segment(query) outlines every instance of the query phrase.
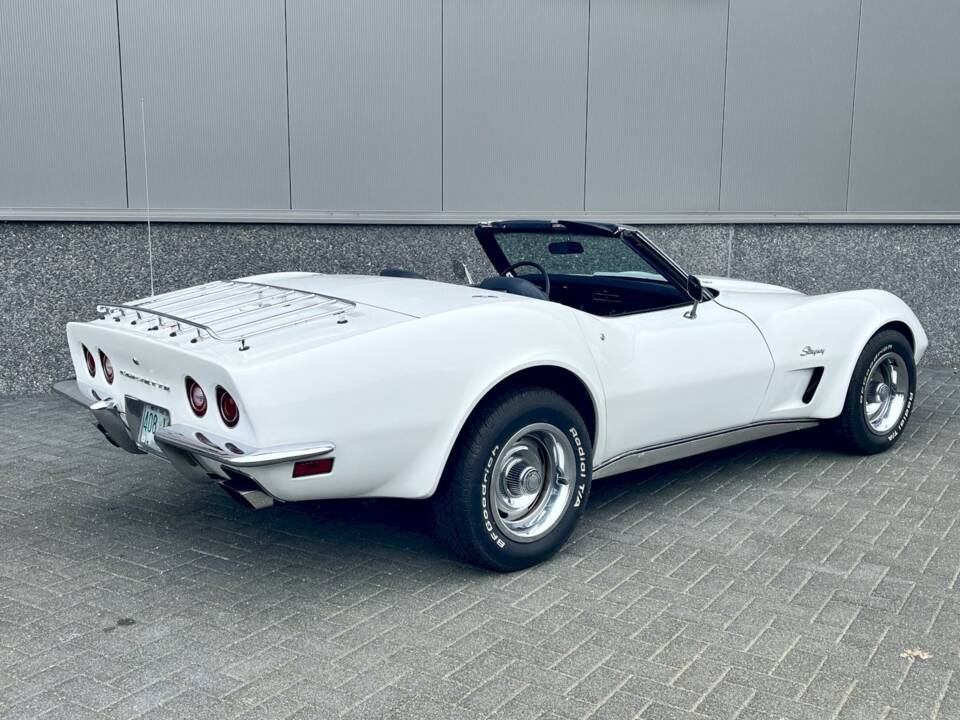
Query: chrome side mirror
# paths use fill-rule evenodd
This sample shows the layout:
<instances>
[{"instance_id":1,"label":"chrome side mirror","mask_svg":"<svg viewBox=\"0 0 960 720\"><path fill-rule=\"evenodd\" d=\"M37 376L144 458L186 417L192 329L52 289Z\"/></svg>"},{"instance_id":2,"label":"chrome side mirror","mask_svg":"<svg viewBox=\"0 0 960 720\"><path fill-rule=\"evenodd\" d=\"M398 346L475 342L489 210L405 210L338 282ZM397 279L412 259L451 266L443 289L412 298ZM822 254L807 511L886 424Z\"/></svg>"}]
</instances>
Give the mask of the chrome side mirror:
<instances>
[{"instance_id":1,"label":"chrome side mirror","mask_svg":"<svg viewBox=\"0 0 960 720\"><path fill-rule=\"evenodd\" d=\"M689 275L687 281L686 292L693 301L693 307L683 314L686 319L696 319L699 305L703 298L704 291L701 281L695 275Z\"/></svg>"},{"instance_id":2,"label":"chrome side mirror","mask_svg":"<svg viewBox=\"0 0 960 720\"><path fill-rule=\"evenodd\" d=\"M473 279L471 274L465 263L455 258L452 263L453 273L457 280L465 284L470 286L474 285Z\"/></svg>"}]
</instances>

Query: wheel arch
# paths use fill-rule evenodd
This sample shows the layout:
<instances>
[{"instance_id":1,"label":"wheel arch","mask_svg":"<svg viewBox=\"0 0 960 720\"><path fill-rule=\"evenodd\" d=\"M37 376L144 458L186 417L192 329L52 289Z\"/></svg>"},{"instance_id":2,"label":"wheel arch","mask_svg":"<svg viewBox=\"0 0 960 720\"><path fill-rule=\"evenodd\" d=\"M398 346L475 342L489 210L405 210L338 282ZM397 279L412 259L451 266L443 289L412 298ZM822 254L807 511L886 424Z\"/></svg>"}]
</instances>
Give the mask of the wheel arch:
<instances>
[{"instance_id":1,"label":"wheel arch","mask_svg":"<svg viewBox=\"0 0 960 720\"><path fill-rule=\"evenodd\" d=\"M869 342L875 335L888 330L892 330L900 333L905 336L913 352L916 353L917 347L916 342L916 338L912 329L905 322L899 321L892 321L878 328L874 333L870 335L866 342ZM867 345L864 342L864 347Z\"/></svg>"},{"instance_id":2,"label":"wheel arch","mask_svg":"<svg viewBox=\"0 0 960 720\"><path fill-rule=\"evenodd\" d=\"M552 390L572 403L580 414L588 428L592 444L596 445L598 425L597 419L599 410L595 399L582 378L571 370L557 365L536 365L516 371L502 379L486 391L473 407L464 424L488 401L497 395L509 390L523 386L541 387Z\"/></svg>"},{"instance_id":3,"label":"wheel arch","mask_svg":"<svg viewBox=\"0 0 960 720\"><path fill-rule=\"evenodd\" d=\"M601 436L603 412L599 402L598 393L592 390L585 379L572 369L554 363L540 363L514 370L494 382L482 392L458 425L444 456L441 474L448 464L463 431L475 414L494 398L509 390L522 386L541 387L552 390L572 403L580 414L588 428L594 450ZM439 475L430 493L436 492L441 479Z\"/></svg>"}]
</instances>

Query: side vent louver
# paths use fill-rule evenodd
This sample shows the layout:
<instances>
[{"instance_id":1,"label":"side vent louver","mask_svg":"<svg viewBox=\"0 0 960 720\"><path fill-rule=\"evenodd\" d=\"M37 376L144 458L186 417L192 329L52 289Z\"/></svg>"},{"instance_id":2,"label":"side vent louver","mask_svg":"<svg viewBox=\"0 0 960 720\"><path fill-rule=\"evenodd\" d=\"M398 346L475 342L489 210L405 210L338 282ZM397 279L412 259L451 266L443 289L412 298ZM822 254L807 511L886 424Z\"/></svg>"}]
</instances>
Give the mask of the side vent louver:
<instances>
[{"instance_id":1,"label":"side vent louver","mask_svg":"<svg viewBox=\"0 0 960 720\"><path fill-rule=\"evenodd\" d=\"M824 373L824 366L814 368L808 385L802 397L803 404L809 404L812 400L818 388Z\"/></svg>"}]
</instances>

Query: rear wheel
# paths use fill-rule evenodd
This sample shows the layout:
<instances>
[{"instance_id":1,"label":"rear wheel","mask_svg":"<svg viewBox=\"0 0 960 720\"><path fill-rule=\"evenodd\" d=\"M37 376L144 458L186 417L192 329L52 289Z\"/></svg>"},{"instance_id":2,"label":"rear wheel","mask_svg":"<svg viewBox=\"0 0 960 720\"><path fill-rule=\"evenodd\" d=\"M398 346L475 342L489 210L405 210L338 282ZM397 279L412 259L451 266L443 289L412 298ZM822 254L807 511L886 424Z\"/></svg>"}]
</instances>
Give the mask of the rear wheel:
<instances>
[{"instance_id":1,"label":"rear wheel","mask_svg":"<svg viewBox=\"0 0 960 720\"><path fill-rule=\"evenodd\" d=\"M888 330L877 334L866 345L855 367L848 390L843 412L832 424L833 434L842 450L859 454L875 454L886 450L894 445L902 435L911 414L916 388L916 370L911 345L900 332Z\"/></svg>"},{"instance_id":2,"label":"rear wheel","mask_svg":"<svg viewBox=\"0 0 960 720\"><path fill-rule=\"evenodd\" d=\"M501 571L519 570L543 561L559 549L572 532L586 504L590 489L592 448L587 427L573 405L556 393L542 388L521 388L484 402L463 428L433 501L437 532L454 553L468 562Z\"/></svg>"}]
</instances>

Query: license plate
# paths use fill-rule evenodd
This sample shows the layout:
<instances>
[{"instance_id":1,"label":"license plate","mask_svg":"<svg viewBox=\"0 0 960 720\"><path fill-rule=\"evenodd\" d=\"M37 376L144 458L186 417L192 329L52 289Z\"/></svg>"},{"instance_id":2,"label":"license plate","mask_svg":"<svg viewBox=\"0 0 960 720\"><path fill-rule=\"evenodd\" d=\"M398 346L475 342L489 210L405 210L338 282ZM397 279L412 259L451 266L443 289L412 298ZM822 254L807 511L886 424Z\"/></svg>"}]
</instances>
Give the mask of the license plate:
<instances>
[{"instance_id":1,"label":"license plate","mask_svg":"<svg viewBox=\"0 0 960 720\"><path fill-rule=\"evenodd\" d=\"M169 413L166 409L150 405L144 405L141 420L139 435L139 444L145 448L154 452L158 453L162 452L160 447L155 440L155 435L157 431L171 424Z\"/></svg>"}]
</instances>

